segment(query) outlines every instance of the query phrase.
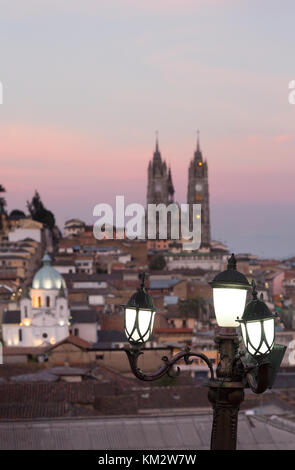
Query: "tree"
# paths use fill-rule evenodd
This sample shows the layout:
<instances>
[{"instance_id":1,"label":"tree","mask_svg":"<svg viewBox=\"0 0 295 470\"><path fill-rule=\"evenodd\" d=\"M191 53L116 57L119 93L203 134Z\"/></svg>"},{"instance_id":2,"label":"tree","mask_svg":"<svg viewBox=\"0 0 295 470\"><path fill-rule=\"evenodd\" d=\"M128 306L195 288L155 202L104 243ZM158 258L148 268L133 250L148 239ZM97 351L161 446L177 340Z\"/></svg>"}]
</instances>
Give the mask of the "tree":
<instances>
[{"instance_id":1,"label":"tree","mask_svg":"<svg viewBox=\"0 0 295 470\"><path fill-rule=\"evenodd\" d=\"M154 270L161 270L165 268L166 267L166 263L165 259L163 255L158 255L154 257L153 257L150 262L149 265L149 269Z\"/></svg>"},{"instance_id":2,"label":"tree","mask_svg":"<svg viewBox=\"0 0 295 470\"><path fill-rule=\"evenodd\" d=\"M55 219L54 215L51 211L47 210L43 204L39 194L36 190L35 193L33 197L31 202L28 201L27 204L28 209L33 219L39 222L40 222L52 230L54 228L55 224Z\"/></svg>"},{"instance_id":3,"label":"tree","mask_svg":"<svg viewBox=\"0 0 295 470\"><path fill-rule=\"evenodd\" d=\"M14 217L25 218L26 216L24 212L18 209L15 209L11 211L9 215L10 217Z\"/></svg>"}]
</instances>

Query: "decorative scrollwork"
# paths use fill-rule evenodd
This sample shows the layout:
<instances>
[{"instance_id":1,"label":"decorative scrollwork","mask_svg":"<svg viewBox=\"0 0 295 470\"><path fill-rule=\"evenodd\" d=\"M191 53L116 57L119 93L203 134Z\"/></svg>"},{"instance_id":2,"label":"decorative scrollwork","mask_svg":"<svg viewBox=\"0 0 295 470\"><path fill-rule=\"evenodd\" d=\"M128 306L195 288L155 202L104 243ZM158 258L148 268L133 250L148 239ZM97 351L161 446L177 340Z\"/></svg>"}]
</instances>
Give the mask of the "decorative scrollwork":
<instances>
[{"instance_id":1,"label":"decorative scrollwork","mask_svg":"<svg viewBox=\"0 0 295 470\"><path fill-rule=\"evenodd\" d=\"M138 348L132 348L130 349L125 349L130 365L132 371L137 378L144 381L153 381L157 380L166 374L171 377L177 377L180 373L180 369L178 366L176 370L172 368L178 361L182 360L189 365L193 363L192 357L197 357L201 359L205 362L209 369L210 373L210 379L214 380L214 373L211 361L204 354L195 352L190 350L190 348L186 348L185 350L178 353L169 359L166 355L162 358L163 364L155 373L144 373L138 366L138 362L139 356L144 353Z\"/></svg>"}]
</instances>

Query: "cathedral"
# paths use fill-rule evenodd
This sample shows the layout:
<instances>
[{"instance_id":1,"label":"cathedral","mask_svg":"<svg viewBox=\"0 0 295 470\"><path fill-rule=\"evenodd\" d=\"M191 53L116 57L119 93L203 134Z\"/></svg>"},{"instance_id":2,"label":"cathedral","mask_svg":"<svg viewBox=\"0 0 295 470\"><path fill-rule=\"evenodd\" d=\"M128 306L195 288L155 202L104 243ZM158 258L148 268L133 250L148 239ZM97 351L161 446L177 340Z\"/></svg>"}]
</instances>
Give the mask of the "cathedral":
<instances>
[{"instance_id":1,"label":"cathedral","mask_svg":"<svg viewBox=\"0 0 295 470\"><path fill-rule=\"evenodd\" d=\"M201 204L201 248L206 249L210 249L210 243L211 239L210 232L209 188L208 185L208 167L207 162L203 159L203 155L200 148L199 135L198 131L197 143L193 158L190 162L188 172L187 204L189 205L190 220L192 220L192 204ZM157 204L161 203L168 205L174 202L174 188L172 180L172 175L171 168L168 169L166 163L162 158L159 148L158 135L156 141L156 145L152 160L149 162L148 169L147 204Z\"/></svg>"},{"instance_id":2,"label":"cathedral","mask_svg":"<svg viewBox=\"0 0 295 470\"><path fill-rule=\"evenodd\" d=\"M64 280L60 273L51 266L51 259L47 253L43 258L43 265L35 274L30 291L25 287L23 290L22 296L19 302L18 309L8 310L3 313L2 327L4 344L7 346L44 346L57 343L69 335L69 318L70 314L66 292L66 285Z\"/></svg>"}]
</instances>

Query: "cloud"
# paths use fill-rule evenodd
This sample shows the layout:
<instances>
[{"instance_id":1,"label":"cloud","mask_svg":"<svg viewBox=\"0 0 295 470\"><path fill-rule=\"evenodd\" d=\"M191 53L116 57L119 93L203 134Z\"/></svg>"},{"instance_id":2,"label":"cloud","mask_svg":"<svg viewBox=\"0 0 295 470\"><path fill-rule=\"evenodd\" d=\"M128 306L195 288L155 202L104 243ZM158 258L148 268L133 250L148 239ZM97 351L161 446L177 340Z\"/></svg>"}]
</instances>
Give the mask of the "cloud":
<instances>
[{"instance_id":1,"label":"cloud","mask_svg":"<svg viewBox=\"0 0 295 470\"><path fill-rule=\"evenodd\" d=\"M293 142L295 139L294 135L286 134L280 134L282 135L277 135L272 137L272 141L275 143L281 144L282 143L286 143Z\"/></svg>"}]
</instances>

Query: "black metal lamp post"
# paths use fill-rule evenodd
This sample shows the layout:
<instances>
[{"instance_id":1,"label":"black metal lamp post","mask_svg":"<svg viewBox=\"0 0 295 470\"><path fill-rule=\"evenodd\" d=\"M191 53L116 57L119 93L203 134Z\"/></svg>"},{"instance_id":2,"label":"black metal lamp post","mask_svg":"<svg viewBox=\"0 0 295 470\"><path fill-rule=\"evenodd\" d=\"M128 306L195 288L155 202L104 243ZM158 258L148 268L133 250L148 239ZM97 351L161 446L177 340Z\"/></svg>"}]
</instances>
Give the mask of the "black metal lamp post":
<instances>
[{"instance_id":1,"label":"black metal lamp post","mask_svg":"<svg viewBox=\"0 0 295 470\"><path fill-rule=\"evenodd\" d=\"M140 289L131 298L125 307L125 332L131 345L130 349L125 349L132 371L136 377L144 381L154 381L166 374L173 376L179 375L180 370L178 366L176 371L172 368L179 360L184 360L186 364L192 364L192 358L197 357L203 360L208 366L210 373L208 398L213 408L213 424L211 438L211 450L236 450L238 411L244 397L244 388L250 387L254 393L263 393L267 388L271 388L285 351L285 346L274 345L274 316L269 310L262 299L258 300L254 282L252 286L253 300L245 307L247 291L252 288L244 275L236 270L236 260L233 254L228 262L227 270L217 275L210 284L213 288L214 305L217 322L220 328L219 334L215 338L218 348L220 360L217 367L215 377L211 361L206 355L192 351L188 347L171 358L163 357L163 364L155 373L144 373L138 366L138 358L143 353L141 349L143 345L151 336L155 312L153 302L145 289L143 276ZM240 341L236 328L241 324L243 338L246 350L239 350Z\"/></svg>"}]
</instances>

